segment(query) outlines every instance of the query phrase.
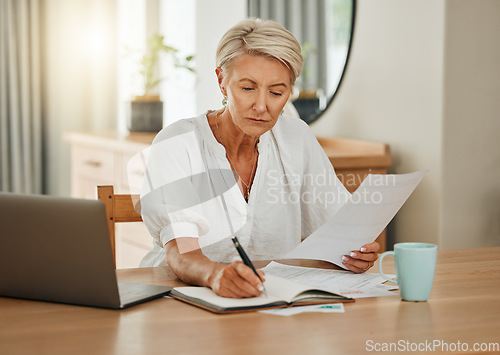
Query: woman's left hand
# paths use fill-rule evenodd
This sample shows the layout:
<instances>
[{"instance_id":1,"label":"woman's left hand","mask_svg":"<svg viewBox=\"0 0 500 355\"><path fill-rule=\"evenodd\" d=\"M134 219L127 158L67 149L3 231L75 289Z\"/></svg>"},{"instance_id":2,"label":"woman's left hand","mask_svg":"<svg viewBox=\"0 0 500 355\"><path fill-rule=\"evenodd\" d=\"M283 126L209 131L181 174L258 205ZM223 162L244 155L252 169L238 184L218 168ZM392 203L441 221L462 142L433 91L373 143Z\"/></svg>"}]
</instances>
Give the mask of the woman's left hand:
<instances>
[{"instance_id":1,"label":"woman's left hand","mask_svg":"<svg viewBox=\"0 0 500 355\"><path fill-rule=\"evenodd\" d=\"M380 246L377 242L373 242L362 246L359 251L353 251L348 255L344 255L342 258L343 265L353 272L357 273L361 273L365 272L373 266L378 258L378 253Z\"/></svg>"}]
</instances>

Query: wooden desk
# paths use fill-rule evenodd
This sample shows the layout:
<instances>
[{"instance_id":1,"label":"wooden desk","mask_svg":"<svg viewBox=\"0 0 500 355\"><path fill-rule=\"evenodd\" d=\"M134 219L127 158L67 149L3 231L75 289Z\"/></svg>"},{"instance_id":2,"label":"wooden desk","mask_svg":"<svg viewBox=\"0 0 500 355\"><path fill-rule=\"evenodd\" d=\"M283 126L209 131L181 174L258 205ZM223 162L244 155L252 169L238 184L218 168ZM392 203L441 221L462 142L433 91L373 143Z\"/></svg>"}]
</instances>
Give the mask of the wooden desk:
<instances>
[{"instance_id":1,"label":"wooden desk","mask_svg":"<svg viewBox=\"0 0 500 355\"><path fill-rule=\"evenodd\" d=\"M159 299L121 311L117 311L5 298L0 298L0 354L201 354L346 354L365 353L367 341L373 341L372 345L400 341L414 343L440 341L456 344L457 340L472 347L474 343L500 343L500 247L490 248L440 251L434 286L428 302L417 303L400 301L399 296L358 300L354 303L345 305L345 314L305 313L290 317L284 317L255 313L217 315L172 299ZM118 270L119 278L127 281L173 285L181 284L167 268ZM308 265L324 266L329 264L304 261ZM389 259L386 265L387 273L394 270Z\"/></svg>"}]
</instances>

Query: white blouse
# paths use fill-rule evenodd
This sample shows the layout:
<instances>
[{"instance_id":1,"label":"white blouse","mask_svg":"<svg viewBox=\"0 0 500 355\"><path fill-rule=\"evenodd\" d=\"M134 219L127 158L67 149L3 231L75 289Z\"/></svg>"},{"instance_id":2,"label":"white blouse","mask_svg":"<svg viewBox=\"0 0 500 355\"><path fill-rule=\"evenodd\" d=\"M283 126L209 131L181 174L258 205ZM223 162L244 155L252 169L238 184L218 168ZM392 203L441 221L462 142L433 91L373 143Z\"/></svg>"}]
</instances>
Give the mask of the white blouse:
<instances>
[{"instance_id":1,"label":"white blouse","mask_svg":"<svg viewBox=\"0 0 500 355\"><path fill-rule=\"evenodd\" d=\"M255 175L248 202L243 197L227 159L224 146L217 142L209 126L206 113L198 117L177 121L158 133L149 152L147 173L141 195L142 217L155 242L153 250L143 258L141 267L167 265L163 246L175 237L196 237L204 254L213 261L229 262L240 259L230 238L233 234L237 236L244 249L252 260L264 260L277 259L292 249L336 212L350 195L338 179L330 162L307 124L295 117L281 116L274 127L260 137L257 147L259 153Z\"/></svg>"}]
</instances>

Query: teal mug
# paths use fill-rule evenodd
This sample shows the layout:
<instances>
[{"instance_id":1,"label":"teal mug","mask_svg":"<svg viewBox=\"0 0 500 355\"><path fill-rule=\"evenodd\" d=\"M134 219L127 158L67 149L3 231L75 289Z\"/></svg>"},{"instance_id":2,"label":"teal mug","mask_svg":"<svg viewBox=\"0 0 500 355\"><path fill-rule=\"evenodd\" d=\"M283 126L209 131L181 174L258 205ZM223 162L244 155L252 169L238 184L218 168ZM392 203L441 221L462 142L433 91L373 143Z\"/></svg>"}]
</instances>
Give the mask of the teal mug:
<instances>
[{"instance_id":1,"label":"teal mug","mask_svg":"<svg viewBox=\"0 0 500 355\"><path fill-rule=\"evenodd\" d=\"M385 252L379 256L379 267L380 273L386 280L399 284L401 298L406 301L427 301L432 287L435 271L437 255L437 245L425 243L398 243L394 245L394 251ZM382 268L382 261L386 255L393 255L395 258L395 263L397 280L394 280L385 275Z\"/></svg>"}]
</instances>

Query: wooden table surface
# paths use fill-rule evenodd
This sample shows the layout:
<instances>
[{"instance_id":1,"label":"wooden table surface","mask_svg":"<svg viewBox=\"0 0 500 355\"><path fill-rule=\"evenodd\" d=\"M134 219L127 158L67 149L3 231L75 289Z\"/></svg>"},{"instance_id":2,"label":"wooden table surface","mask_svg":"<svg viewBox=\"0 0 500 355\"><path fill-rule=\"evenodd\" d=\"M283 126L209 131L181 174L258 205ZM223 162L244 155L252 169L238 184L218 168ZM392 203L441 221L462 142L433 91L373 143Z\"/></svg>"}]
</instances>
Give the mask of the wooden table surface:
<instances>
[{"instance_id":1,"label":"wooden table surface","mask_svg":"<svg viewBox=\"0 0 500 355\"><path fill-rule=\"evenodd\" d=\"M255 312L237 314L217 315L172 299L162 298L124 310L118 311L6 298L0 298L0 354L244 354L346 354L365 353L369 350L380 350L387 346L399 346L399 350L429 344L439 346L432 349L436 352L457 354L467 346L470 352L476 343L493 352L500 342L500 247L439 251L436 273L433 289L427 302L403 302L399 296L361 299L345 306L345 313L304 313L289 317L283 317ZM117 270L120 281L173 285L181 285L168 268L157 268ZM329 267L328 263L303 261L290 264L320 267ZM395 272L391 258L385 258L384 271ZM428 346L423 352L430 353Z\"/></svg>"}]
</instances>

